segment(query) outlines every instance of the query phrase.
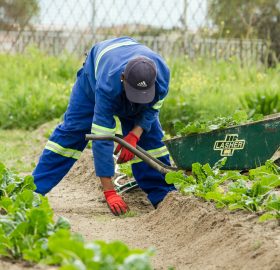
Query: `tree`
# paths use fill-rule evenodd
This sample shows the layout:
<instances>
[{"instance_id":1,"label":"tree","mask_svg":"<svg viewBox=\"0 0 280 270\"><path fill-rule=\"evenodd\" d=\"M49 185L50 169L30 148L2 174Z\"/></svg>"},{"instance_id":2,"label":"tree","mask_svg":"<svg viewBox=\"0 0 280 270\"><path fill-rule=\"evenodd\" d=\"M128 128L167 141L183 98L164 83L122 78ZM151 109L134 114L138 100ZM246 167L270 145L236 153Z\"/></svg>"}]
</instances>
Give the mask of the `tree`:
<instances>
[{"instance_id":1,"label":"tree","mask_svg":"<svg viewBox=\"0 0 280 270\"><path fill-rule=\"evenodd\" d=\"M30 24L31 19L38 15L40 8L39 10L39 5L38 0L0 0L0 29L11 29L19 27L23 27Z\"/></svg>"},{"instance_id":2,"label":"tree","mask_svg":"<svg viewBox=\"0 0 280 270\"><path fill-rule=\"evenodd\" d=\"M220 36L224 36L236 38L258 38L268 40L270 43L270 48L275 54L279 62L280 59L280 0L209 0L208 5L208 15L209 17L217 28Z\"/></svg>"}]
</instances>

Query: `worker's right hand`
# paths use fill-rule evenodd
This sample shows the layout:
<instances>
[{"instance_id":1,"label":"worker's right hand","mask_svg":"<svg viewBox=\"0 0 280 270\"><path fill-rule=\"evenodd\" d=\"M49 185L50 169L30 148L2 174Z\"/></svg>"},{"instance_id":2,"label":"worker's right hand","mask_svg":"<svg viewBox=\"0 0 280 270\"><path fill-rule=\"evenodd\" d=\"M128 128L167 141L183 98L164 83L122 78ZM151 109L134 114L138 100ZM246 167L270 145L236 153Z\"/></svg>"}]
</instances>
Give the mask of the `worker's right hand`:
<instances>
[{"instance_id":1,"label":"worker's right hand","mask_svg":"<svg viewBox=\"0 0 280 270\"><path fill-rule=\"evenodd\" d=\"M128 207L121 197L117 194L115 190L108 190L103 192L108 205L113 214L117 216L125 213L128 211Z\"/></svg>"}]
</instances>

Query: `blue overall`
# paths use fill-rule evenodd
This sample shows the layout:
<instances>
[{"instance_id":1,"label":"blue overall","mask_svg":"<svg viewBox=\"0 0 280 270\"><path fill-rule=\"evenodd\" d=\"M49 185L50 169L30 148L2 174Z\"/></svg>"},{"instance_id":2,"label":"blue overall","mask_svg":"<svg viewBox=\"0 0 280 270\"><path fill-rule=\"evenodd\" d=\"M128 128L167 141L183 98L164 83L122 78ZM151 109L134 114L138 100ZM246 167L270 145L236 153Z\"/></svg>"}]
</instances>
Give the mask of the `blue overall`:
<instances>
[{"instance_id":1,"label":"blue overall","mask_svg":"<svg viewBox=\"0 0 280 270\"><path fill-rule=\"evenodd\" d=\"M86 146L85 134L90 133L101 135L114 135L116 127L115 116L120 120L124 137L137 125L142 127L144 131L138 144L152 155L166 164L170 164L168 152L162 141L163 133L158 118L159 110L168 91L169 79L169 69L161 57L145 46L128 37L123 37L104 41L95 45L90 52L83 67L77 72L77 79L73 87L68 107L65 113L63 122L57 126L47 143L33 174L38 193L45 194L58 184L79 157ZM154 61L157 67L156 92L154 100L149 104L137 104L129 102L126 97L121 79L121 75L128 61L140 55L148 57ZM147 193L149 199L153 205L157 205L166 195L170 191L175 190L174 186L166 183L162 174L158 172L142 161L135 158L132 162L132 168L133 174L140 188ZM114 143L110 141L94 141L92 145L96 176L101 177L114 177L114 166L113 153Z\"/></svg>"}]
</instances>

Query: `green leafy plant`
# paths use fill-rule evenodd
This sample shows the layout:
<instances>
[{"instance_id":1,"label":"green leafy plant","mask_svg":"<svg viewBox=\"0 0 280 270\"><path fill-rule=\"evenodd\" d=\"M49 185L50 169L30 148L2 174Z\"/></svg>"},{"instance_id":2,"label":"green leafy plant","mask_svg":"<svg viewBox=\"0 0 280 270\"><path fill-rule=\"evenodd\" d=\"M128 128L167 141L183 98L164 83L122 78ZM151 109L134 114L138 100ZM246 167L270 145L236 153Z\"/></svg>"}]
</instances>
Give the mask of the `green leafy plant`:
<instances>
[{"instance_id":1,"label":"green leafy plant","mask_svg":"<svg viewBox=\"0 0 280 270\"><path fill-rule=\"evenodd\" d=\"M240 100L243 107L245 109L249 111L249 115L254 116L252 115L258 114L267 115L275 113L280 112L280 96L278 92L279 91L258 91L260 92L252 93L246 93Z\"/></svg>"},{"instance_id":2,"label":"green leafy plant","mask_svg":"<svg viewBox=\"0 0 280 270\"><path fill-rule=\"evenodd\" d=\"M276 188L280 186L280 168L269 159L265 164L265 165L249 171L248 175L243 175L236 171L222 171L221 169L227 160L224 158L218 162L211 168L209 164L202 165L199 163L194 163L192 166L192 175L185 175L183 171L175 172L171 172L166 175L166 182L175 184L176 187L184 194L192 194L206 200L215 202L217 208L226 207L230 210L236 210L240 209L252 212L267 212L259 219L263 221L270 219L280 219L280 198L275 195L271 195Z\"/></svg>"},{"instance_id":3,"label":"green leafy plant","mask_svg":"<svg viewBox=\"0 0 280 270\"><path fill-rule=\"evenodd\" d=\"M272 194L267 200L265 203L265 208L267 212L260 216L259 220L262 222L273 219L277 219L280 226L280 198L274 194Z\"/></svg>"},{"instance_id":4,"label":"green leafy plant","mask_svg":"<svg viewBox=\"0 0 280 270\"><path fill-rule=\"evenodd\" d=\"M47 198L35 193L35 186L33 182L33 178L29 176L22 178L8 170L4 165L0 163L0 255L5 257L17 259L23 259L32 262L63 266L59 269L71 269L75 270L88 269L108 269L117 270L122 269L127 270L132 269L151 270L149 259L153 252L152 250L143 251L130 249L124 244L120 242L107 243L100 241L90 242L86 242L81 235L71 233L70 229L70 225L67 219L61 217L55 222L53 218L53 212L48 202Z\"/></svg>"},{"instance_id":5,"label":"green leafy plant","mask_svg":"<svg viewBox=\"0 0 280 270\"><path fill-rule=\"evenodd\" d=\"M195 133L199 133L208 132L213 130L222 129L233 126L247 123L263 119L262 115L256 115L252 118L248 118L247 112L243 111L236 111L232 116L226 117L219 117L213 120L207 121L200 121L190 122L186 127L183 123L179 122L175 123L175 129L178 135L186 135Z\"/></svg>"}]
</instances>

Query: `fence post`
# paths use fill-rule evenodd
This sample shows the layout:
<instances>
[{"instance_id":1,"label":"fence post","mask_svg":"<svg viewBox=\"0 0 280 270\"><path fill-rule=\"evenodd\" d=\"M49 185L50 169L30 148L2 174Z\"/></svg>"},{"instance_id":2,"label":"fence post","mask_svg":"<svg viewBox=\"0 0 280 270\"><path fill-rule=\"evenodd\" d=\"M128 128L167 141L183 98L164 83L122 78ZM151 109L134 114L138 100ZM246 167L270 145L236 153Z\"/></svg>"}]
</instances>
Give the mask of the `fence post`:
<instances>
[{"instance_id":1,"label":"fence post","mask_svg":"<svg viewBox=\"0 0 280 270\"><path fill-rule=\"evenodd\" d=\"M182 34L183 42L183 54L186 54L188 43L187 45L188 33L187 16L188 4L188 0L184 0L183 3L183 11L182 18L183 36Z\"/></svg>"},{"instance_id":2,"label":"fence post","mask_svg":"<svg viewBox=\"0 0 280 270\"><path fill-rule=\"evenodd\" d=\"M91 24L92 36L93 42L95 45L96 41L96 4L95 0L91 0L92 2L92 9Z\"/></svg>"}]
</instances>

